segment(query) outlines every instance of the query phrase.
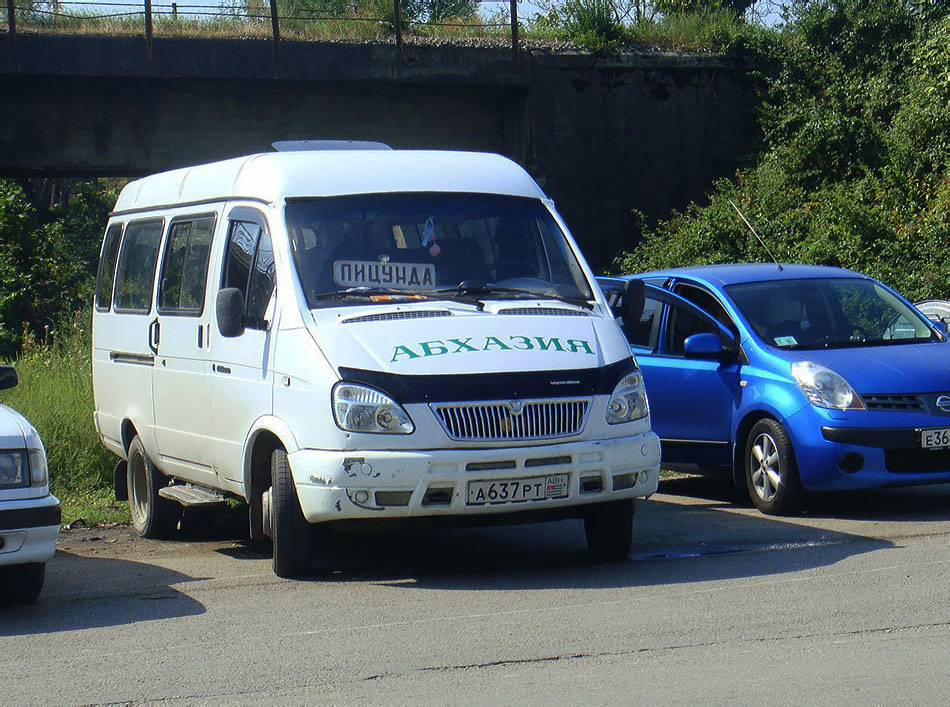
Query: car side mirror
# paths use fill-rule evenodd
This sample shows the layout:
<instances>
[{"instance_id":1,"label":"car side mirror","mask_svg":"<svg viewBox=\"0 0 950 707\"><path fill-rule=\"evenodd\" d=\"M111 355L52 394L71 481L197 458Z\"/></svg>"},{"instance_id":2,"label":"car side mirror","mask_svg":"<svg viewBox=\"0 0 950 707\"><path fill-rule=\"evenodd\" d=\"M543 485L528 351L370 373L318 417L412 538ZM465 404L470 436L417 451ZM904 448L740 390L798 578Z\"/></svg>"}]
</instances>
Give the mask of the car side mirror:
<instances>
[{"instance_id":1,"label":"car side mirror","mask_svg":"<svg viewBox=\"0 0 950 707\"><path fill-rule=\"evenodd\" d=\"M225 288L218 292L216 298L216 314L218 329L221 335L226 338L232 338L242 335L245 329L244 318L244 298L242 292L237 288Z\"/></svg>"},{"instance_id":2,"label":"car side mirror","mask_svg":"<svg viewBox=\"0 0 950 707\"><path fill-rule=\"evenodd\" d=\"M621 298L621 320L624 326L625 331L628 333L634 331L634 327L638 324L644 308L645 302L645 286L643 281L638 279L631 279L626 282Z\"/></svg>"},{"instance_id":3,"label":"car side mirror","mask_svg":"<svg viewBox=\"0 0 950 707\"><path fill-rule=\"evenodd\" d=\"M724 347L719 337L712 333L704 332L689 336L684 342L684 356L688 359L728 361L735 353Z\"/></svg>"},{"instance_id":4,"label":"car side mirror","mask_svg":"<svg viewBox=\"0 0 950 707\"><path fill-rule=\"evenodd\" d=\"M945 340L950 336L950 327L948 327L948 323L942 319L933 322L934 326L942 335Z\"/></svg>"},{"instance_id":5,"label":"car side mirror","mask_svg":"<svg viewBox=\"0 0 950 707\"><path fill-rule=\"evenodd\" d=\"M18 385L18 375L16 369L12 366L4 365L0 367L0 390L12 388Z\"/></svg>"}]
</instances>

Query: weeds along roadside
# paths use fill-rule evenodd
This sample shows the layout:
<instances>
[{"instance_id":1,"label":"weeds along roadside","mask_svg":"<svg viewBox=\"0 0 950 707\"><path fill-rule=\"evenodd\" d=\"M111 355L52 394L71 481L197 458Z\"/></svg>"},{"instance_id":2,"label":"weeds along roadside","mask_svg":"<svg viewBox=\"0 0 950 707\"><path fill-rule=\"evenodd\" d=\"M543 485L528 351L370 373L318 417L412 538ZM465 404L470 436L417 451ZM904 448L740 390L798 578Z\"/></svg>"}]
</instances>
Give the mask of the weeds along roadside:
<instances>
[{"instance_id":1,"label":"weeds along roadside","mask_svg":"<svg viewBox=\"0 0 950 707\"><path fill-rule=\"evenodd\" d=\"M42 439L47 452L51 489L63 502L63 525L81 519L90 524L128 521L128 504L115 501L112 486L112 474L117 458L102 445L94 426L89 312L77 314L68 325L39 337L29 332L24 334L20 354L14 363L19 377L19 386L0 393L0 401L21 413L35 426Z\"/></svg>"}]
</instances>

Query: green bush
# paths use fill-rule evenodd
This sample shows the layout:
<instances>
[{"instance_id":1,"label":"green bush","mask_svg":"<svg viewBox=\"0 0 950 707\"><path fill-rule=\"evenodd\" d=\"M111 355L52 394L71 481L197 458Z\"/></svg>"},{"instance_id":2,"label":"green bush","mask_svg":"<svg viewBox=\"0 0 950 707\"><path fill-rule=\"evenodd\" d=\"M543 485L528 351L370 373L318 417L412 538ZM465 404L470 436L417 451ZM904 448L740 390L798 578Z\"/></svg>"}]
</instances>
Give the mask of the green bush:
<instances>
[{"instance_id":1,"label":"green bush","mask_svg":"<svg viewBox=\"0 0 950 707\"><path fill-rule=\"evenodd\" d=\"M761 68L761 122L764 145L753 166L715 184L707 205L692 205L659 224L646 226L639 247L615 260L614 269L626 272L713 262L763 261L769 258L729 204L730 199L741 208L780 260L848 267L880 278L913 300L950 297L950 7L928 7L926 14L899 0L825 2L804 0L797 5L797 15L778 42L756 44Z\"/></svg>"}]
</instances>

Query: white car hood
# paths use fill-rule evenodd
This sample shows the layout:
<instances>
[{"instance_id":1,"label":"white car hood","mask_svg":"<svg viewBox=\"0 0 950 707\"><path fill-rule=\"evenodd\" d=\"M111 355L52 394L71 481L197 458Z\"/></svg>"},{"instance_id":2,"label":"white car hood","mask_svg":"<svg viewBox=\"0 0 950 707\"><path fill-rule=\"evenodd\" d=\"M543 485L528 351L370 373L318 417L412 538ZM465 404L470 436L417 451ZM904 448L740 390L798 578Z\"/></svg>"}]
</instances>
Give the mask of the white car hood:
<instances>
[{"instance_id":1,"label":"white car hood","mask_svg":"<svg viewBox=\"0 0 950 707\"><path fill-rule=\"evenodd\" d=\"M631 356L629 349L614 321L570 307L563 308L564 314L506 314L503 310L543 311L537 304L493 302L481 313L472 307L437 304L421 308L400 306L314 310L314 336L333 366L410 375L464 374L597 368Z\"/></svg>"},{"instance_id":2,"label":"white car hood","mask_svg":"<svg viewBox=\"0 0 950 707\"><path fill-rule=\"evenodd\" d=\"M13 449L27 447L27 437L32 438L36 434L32 427L23 416L7 406L0 404L0 448Z\"/></svg>"}]
</instances>

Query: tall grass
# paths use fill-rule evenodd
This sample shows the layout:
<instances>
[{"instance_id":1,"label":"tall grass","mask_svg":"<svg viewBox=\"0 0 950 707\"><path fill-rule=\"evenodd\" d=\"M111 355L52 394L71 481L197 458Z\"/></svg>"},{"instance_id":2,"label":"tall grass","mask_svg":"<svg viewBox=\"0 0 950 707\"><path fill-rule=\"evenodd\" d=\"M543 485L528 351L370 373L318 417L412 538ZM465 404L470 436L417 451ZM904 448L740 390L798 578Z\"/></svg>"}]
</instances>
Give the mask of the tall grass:
<instances>
[{"instance_id":1,"label":"tall grass","mask_svg":"<svg viewBox=\"0 0 950 707\"><path fill-rule=\"evenodd\" d=\"M127 507L112 499L112 474L117 458L102 445L94 426L90 339L87 316L78 316L62 332L50 331L43 340L25 333L21 354L15 363L20 382L18 386L0 393L0 401L22 413L37 428L47 452L51 489L63 502L64 524L81 517L89 523L128 520Z\"/></svg>"}]
</instances>

